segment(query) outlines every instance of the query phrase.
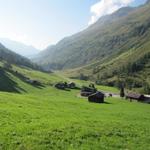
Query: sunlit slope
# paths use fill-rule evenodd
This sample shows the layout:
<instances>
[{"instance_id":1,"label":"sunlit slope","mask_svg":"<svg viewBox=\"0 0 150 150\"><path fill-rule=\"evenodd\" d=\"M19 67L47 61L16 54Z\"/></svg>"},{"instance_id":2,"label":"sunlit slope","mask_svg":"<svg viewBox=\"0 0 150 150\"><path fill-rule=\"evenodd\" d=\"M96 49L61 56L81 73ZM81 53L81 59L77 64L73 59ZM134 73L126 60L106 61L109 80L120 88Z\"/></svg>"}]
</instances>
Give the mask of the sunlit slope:
<instances>
[{"instance_id":1,"label":"sunlit slope","mask_svg":"<svg viewBox=\"0 0 150 150\"><path fill-rule=\"evenodd\" d=\"M68 79L60 73L45 73L25 67L19 67L13 64L11 68L5 68L4 62L0 62L0 104L0 149L13 150L27 149L32 150L46 150L53 149L51 150L59 149L66 150L64 149L86 150L93 149L97 150L102 149L133 149L142 150L150 147L149 140L150 128L149 130L150 122L149 112L150 113L149 105L135 102L131 102L118 98L105 98L105 103L101 104L89 103L86 98L80 98L80 90L59 90L51 85L60 81L73 81L78 85L88 85L90 81L83 81L72 79ZM118 89L101 86L97 86L98 89L115 93L118 93ZM39 86L33 85L25 82L24 77L38 81L42 84Z\"/></svg>"},{"instance_id":2,"label":"sunlit slope","mask_svg":"<svg viewBox=\"0 0 150 150\"><path fill-rule=\"evenodd\" d=\"M20 67L15 65L11 65L11 68L5 68L5 63L2 63L1 61L0 74L0 91L14 92L21 93L27 93L35 90L39 90L45 87L46 86L51 86L55 83L57 82L64 81L64 79L57 75L53 73L46 73L34 70L30 68L24 67ZM34 80L39 82L41 84L39 85L30 84L26 79L28 79L32 81Z\"/></svg>"},{"instance_id":3,"label":"sunlit slope","mask_svg":"<svg viewBox=\"0 0 150 150\"><path fill-rule=\"evenodd\" d=\"M88 149L125 149L136 149L138 150L149 149L150 119L149 113L150 113L149 105L134 102L132 103L121 99L113 98L108 98L105 104L97 104L89 103L86 99L78 97L79 91L75 90L67 91L58 90L52 87L48 87L32 92L29 94L13 94L0 92L0 149L14 150L19 149L45 150L54 149Z\"/></svg>"},{"instance_id":4,"label":"sunlit slope","mask_svg":"<svg viewBox=\"0 0 150 150\"><path fill-rule=\"evenodd\" d=\"M72 78L80 78L81 74L83 74L88 77L88 78L101 84L113 86L117 86L117 84L118 80L122 79L126 81L127 86L133 86L133 88L140 88L145 87L143 86L147 84L150 85L150 51L149 46L150 48L150 42L148 41L137 49L133 48L125 52L118 55L114 55L111 59L107 59L103 64L99 63L99 62L88 65L87 66L65 71L65 75Z\"/></svg>"}]
</instances>

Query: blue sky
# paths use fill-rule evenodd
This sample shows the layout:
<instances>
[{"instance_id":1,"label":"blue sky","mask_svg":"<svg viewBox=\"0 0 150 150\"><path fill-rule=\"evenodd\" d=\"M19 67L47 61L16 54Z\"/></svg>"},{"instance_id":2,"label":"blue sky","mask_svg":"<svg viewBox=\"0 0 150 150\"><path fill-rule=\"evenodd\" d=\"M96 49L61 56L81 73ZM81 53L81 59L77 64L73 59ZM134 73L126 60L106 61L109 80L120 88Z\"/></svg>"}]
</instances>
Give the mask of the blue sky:
<instances>
[{"instance_id":1,"label":"blue sky","mask_svg":"<svg viewBox=\"0 0 150 150\"><path fill-rule=\"evenodd\" d=\"M92 15L97 15L95 18L95 22L100 16L100 14L93 14L91 8L95 5L101 1L99 0L0 0L0 22L1 20L0 27L0 37L7 38L25 43L25 44L32 45L38 48L42 49L49 45L54 44L60 40L64 37L71 35L84 29L88 26L89 21L92 19ZM144 0L120 0L123 1L135 1L127 4L135 6L145 2ZM107 1L109 0L102 0ZM115 0L113 1L119 1Z\"/></svg>"}]
</instances>

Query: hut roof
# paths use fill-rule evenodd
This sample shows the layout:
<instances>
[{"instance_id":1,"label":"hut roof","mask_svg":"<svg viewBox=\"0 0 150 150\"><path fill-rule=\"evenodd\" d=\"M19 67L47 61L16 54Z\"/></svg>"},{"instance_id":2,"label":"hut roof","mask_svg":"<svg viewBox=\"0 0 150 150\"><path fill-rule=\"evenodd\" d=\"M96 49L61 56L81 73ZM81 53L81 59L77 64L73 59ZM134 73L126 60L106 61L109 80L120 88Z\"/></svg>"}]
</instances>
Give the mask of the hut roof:
<instances>
[{"instance_id":1,"label":"hut roof","mask_svg":"<svg viewBox=\"0 0 150 150\"><path fill-rule=\"evenodd\" d=\"M81 92L94 92L94 94L97 90L96 89L84 86L83 86L81 90Z\"/></svg>"},{"instance_id":2,"label":"hut roof","mask_svg":"<svg viewBox=\"0 0 150 150\"><path fill-rule=\"evenodd\" d=\"M99 92L97 92L93 94L88 97L88 101L91 102L100 103L104 103L104 93L97 91Z\"/></svg>"},{"instance_id":3,"label":"hut roof","mask_svg":"<svg viewBox=\"0 0 150 150\"><path fill-rule=\"evenodd\" d=\"M127 97L131 98L140 99L142 97L144 97L144 95L135 93L129 93L128 92Z\"/></svg>"},{"instance_id":4,"label":"hut roof","mask_svg":"<svg viewBox=\"0 0 150 150\"><path fill-rule=\"evenodd\" d=\"M150 98L150 95L145 95L145 97Z\"/></svg>"},{"instance_id":5,"label":"hut roof","mask_svg":"<svg viewBox=\"0 0 150 150\"><path fill-rule=\"evenodd\" d=\"M144 95L135 93L130 93L126 95L126 97L138 100L142 100L144 97Z\"/></svg>"},{"instance_id":6,"label":"hut roof","mask_svg":"<svg viewBox=\"0 0 150 150\"><path fill-rule=\"evenodd\" d=\"M102 92L98 91L96 93L89 95L92 96L97 96L98 97L104 95L102 96L106 95Z\"/></svg>"}]
</instances>

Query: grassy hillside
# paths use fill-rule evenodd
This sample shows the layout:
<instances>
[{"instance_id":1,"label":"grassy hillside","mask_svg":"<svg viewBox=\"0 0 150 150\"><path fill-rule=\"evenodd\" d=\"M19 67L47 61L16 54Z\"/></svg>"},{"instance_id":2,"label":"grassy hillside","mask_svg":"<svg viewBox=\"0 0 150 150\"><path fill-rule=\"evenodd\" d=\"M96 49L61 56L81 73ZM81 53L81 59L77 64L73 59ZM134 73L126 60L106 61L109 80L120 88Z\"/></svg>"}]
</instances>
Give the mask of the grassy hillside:
<instances>
[{"instance_id":1,"label":"grassy hillside","mask_svg":"<svg viewBox=\"0 0 150 150\"><path fill-rule=\"evenodd\" d=\"M15 65L12 65L11 68L5 68L5 63L1 62L0 63L0 91L12 92L19 93L27 93L32 91L30 90L38 90L42 89L47 86L51 86L58 82L62 81L73 82L74 82L80 87L84 85L87 86L92 82L89 81L84 81L80 80L72 79L67 78L66 76L59 72L57 73L46 73L35 70L28 68L23 67L19 67ZM98 86L98 85L95 87L103 91L110 92L118 93L118 89L116 88L104 86ZM31 80L35 80L39 82L40 82L41 86L35 86L27 82L26 82L25 78L29 78Z\"/></svg>"},{"instance_id":2,"label":"grassy hillside","mask_svg":"<svg viewBox=\"0 0 150 150\"><path fill-rule=\"evenodd\" d=\"M88 81L86 80L91 80L99 85L103 85L120 88L120 84L124 83L126 89L131 90L137 92L150 94L150 52L148 51L144 53L140 51L140 47L138 51L133 49L120 55L119 56L114 58L110 61L106 62L102 64L98 63L94 63L83 67L62 71L65 76L70 78L74 80L78 79L82 79L84 83Z\"/></svg>"},{"instance_id":3,"label":"grassy hillside","mask_svg":"<svg viewBox=\"0 0 150 150\"><path fill-rule=\"evenodd\" d=\"M12 92L21 93L26 93L31 92L32 88L33 90L37 89L39 90L43 88L47 85L49 85L49 86L55 83L56 82L60 81L64 81L64 79L58 76L53 73L45 73L31 69L32 68L23 67L19 67L15 65L11 65L11 68L5 68L5 63L1 62L0 67L0 91ZM42 85L33 85L26 81L27 78L31 80L35 80L39 82Z\"/></svg>"},{"instance_id":4,"label":"grassy hillside","mask_svg":"<svg viewBox=\"0 0 150 150\"><path fill-rule=\"evenodd\" d=\"M0 131L0 149L15 150L25 149L30 150L68 149L134 149L141 150L145 149L148 150L150 146L149 141L150 127L150 118L149 114L150 112L149 105L133 102L133 103L117 98L107 98L105 104L98 104L88 103L87 100L77 97L79 91L73 90L71 92L58 90L52 87L47 87L40 89L36 89L28 86L29 91L28 94L13 94L0 92Z\"/></svg>"},{"instance_id":5,"label":"grassy hillside","mask_svg":"<svg viewBox=\"0 0 150 150\"><path fill-rule=\"evenodd\" d=\"M74 81L78 86L90 84L89 82L72 79L68 79L59 73L44 73L30 69L13 65L10 70L3 68L3 64L1 61L0 66L1 75L0 78L0 142L0 149L5 150L18 150L22 149L29 150L39 150L60 149L64 150L71 149L113 149L134 149L141 150L150 148L149 140L150 128L149 130L150 122L149 112L150 113L149 105L135 102L131 103L128 101L118 98L106 98L105 103L103 104L98 104L90 103L84 98L79 97L80 90L74 90L68 91L55 89L52 85L53 84L60 81ZM41 84L41 86L35 86L25 82L23 77L27 77L33 80L38 80ZM105 91L114 92L118 93L118 90L114 88L102 86L97 86L98 89Z\"/></svg>"},{"instance_id":6,"label":"grassy hillside","mask_svg":"<svg viewBox=\"0 0 150 150\"><path fill-rule=\"evenodd\" d=\"M98 84L111 86L115 86L119 87L119 83L124 82L126 87L126 88L131 89L133 88L137 90L142 93L150 93L150 51L149 46L150 48L150 42L147 42L147 43L143 45L136 49L133 48L128 51L127 51L116 56L114 56L109 60L108 60L101 64L99 62L88 65L87 66L65 71L65 75L72 78L76 78L80 79L82 74L84 79L85 78L95 81Z\"/></svg>"}]
</instances>

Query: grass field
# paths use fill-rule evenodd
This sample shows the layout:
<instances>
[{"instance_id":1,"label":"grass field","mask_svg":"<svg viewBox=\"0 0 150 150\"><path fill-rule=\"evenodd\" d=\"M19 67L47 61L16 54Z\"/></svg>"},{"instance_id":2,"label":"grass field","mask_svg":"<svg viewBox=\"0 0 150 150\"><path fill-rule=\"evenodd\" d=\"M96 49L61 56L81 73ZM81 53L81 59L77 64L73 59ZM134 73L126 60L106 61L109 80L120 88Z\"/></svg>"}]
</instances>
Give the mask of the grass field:
<instances>
[{"instance_id":1,"label":"grass field","mask_svg":"<svg viewBox=\"0 0 150 150\"><path fill-rule=\"evenodd\" d=\"M49 150L53 149L72 150L91 150L95 149L110 150L122 149L125 150L150 150L150 105L135 102L131 103L122 99L116 98L107 98L105 104L99 104L89 103L86 99L77 97L80 91L76 90L66 91L58 90L46 84L42 87L38 88L34 87L23 82L14 76L12 76L20 88L25 89L18 94L12 93L0 92L0 150ZM36 72L37 73L31 71L27 73L27 70L19 70L24 74L33 78L39 79L42 75L41 81L45 83L53 82L59 80L63 80L58 76Z\"/></svg>"}]
</instances>

